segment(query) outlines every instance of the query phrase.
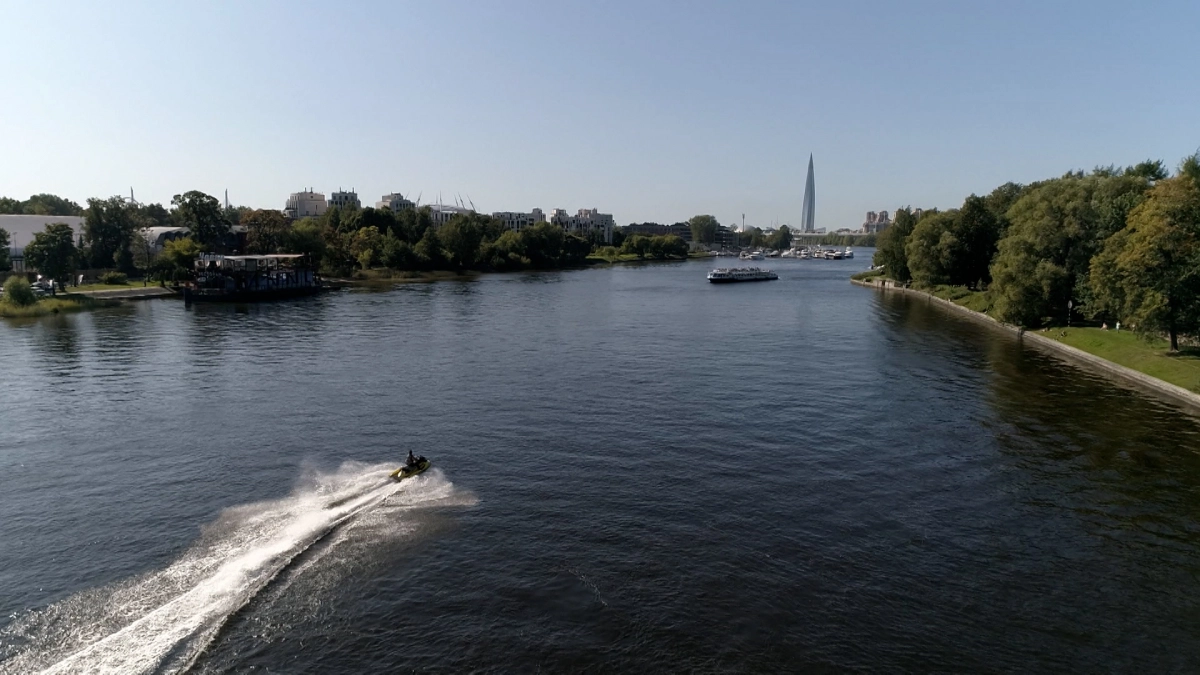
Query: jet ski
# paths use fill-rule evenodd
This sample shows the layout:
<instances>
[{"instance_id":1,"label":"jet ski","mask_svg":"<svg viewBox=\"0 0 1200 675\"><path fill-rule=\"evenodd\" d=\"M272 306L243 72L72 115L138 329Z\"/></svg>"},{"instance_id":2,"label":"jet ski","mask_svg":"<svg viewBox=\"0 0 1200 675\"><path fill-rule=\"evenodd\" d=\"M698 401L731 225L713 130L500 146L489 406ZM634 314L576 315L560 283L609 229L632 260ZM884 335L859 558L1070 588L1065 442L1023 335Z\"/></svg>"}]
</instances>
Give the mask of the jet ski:
<instances>
[{"instance_id":1,"label":"jet ski","mask_svg":"<svg viewBox=\"0 0 1200 675\"><path fill-rule=\"evenodd\" d=\"M423 472L431 466L431 462L422 456L418 458L415 464L404 466L390 473L390 477L397 480L402 480L406 478L414 476Z\"/></svg>"}]
</instances>

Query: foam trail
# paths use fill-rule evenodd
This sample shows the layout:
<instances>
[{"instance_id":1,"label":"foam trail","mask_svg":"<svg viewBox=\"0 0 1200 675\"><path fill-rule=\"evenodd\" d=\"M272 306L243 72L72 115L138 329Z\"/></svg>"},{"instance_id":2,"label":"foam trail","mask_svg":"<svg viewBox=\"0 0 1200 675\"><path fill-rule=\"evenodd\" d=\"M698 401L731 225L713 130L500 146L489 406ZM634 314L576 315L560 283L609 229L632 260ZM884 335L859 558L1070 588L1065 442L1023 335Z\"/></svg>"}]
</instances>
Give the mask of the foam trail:
<instances>
[{"instance_id":1,"label":"foam trail","mask_svg":"<svg viewBox=\"0 0 1200 675\"><path fill-rule=\"evenodd\" d=\"M447 498L454 488L437 473L398 483L386 480L386 468L345 465L339 474L324 477L315 490L298 491L287 499L229 509L215 525L215 540L208 547L199 547L165 569L104 602L80 602L82 607L60 611L70 623L66 637L74 643L73 652L50 664L29 652L0 663L0 672L29 672L41 667L46 675L70 673L141 673L187 669L230 616L246 604L299 555L343 523L393 496L403 494L409 505ZM124 605L111 602L119 595L123 598ZM132 614L126 620L112 618L124 614ZM50 646L33 644L33 651Z\"/></svg>"}]
</instances>

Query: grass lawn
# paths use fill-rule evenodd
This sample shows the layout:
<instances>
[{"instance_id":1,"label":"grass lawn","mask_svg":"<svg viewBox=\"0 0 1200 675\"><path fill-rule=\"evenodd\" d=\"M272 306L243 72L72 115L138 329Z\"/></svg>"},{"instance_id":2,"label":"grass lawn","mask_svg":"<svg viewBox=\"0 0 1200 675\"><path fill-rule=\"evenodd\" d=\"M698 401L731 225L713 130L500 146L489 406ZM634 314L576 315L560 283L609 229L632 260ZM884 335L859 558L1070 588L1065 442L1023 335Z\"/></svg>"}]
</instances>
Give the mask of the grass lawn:
<instances>
[{"instance_id":1,"label":"grass lawn","mask_svg":"<svg viewBox=\"0 0 1200 675\"><path fill-rule=\"evenodd\" d=\"M1113 362L1176 385L1193 392L1200 392L1200 349L1184 347L1178 354L1168 353L1168 342L1164 339L1146 340L1129 331L1103 330L1099 328L1065 328L1057 327L1045 332L1038 331L1039 335L1051 338Z\"/></svg>"},{"instance_id":2,"label":"grass lawn","mask_svg":"<svg viewBox=\"0 0 1200 675\"><path fill-rule=\"evenodd\" d=\"M0 317L7 318L29 318L69 312L75 312L116 305L120 302L109 299L96 299L86 296L69 296L62 294L56 297L45 297L28 306L18 306L5 301L0 301Z\"/></svg>"},{"instance_id":3,"label":"grass lawn","mask_svg":"<svg viewBox=\"0 0 1200 675\"><path fill-rule=\"evenodd\" d=\"M124 284L104 284L100 283L75 286L69 286L66 290L70 293L99 291L116 290L125 290L136 287L140 288L142 285L141 279L135 282L131 282Z\"/></svg>"}]
</instances>

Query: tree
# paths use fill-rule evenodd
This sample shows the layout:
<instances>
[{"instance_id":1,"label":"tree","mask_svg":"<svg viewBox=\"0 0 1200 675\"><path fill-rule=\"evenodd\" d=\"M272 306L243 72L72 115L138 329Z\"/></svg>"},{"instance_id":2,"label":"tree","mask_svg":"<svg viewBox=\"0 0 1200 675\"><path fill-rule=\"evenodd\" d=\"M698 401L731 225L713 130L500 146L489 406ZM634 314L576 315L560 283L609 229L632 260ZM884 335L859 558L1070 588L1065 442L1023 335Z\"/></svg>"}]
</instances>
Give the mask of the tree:
<instances>
[{"instance_id":1,"label":"tree","mask_svg":"<svg viewBox=\"0 0 1200 675\"><path fill-rule=\"evenodd\" d=\"M285 235L282 246L284 252L307 254L315 267L319 267L325 254L326 244L320 224L312 218L304 218L294 223Z\"/></svg>"},{"instance_id":2,"label":"tree","mask_svg":"<svg viewBox=\"0 0 1200 675\"><path fill-rule=\"evenodd\" d=\"M923 218L915 225L905 244L905 254L908 268L913 281L921 285L935 285L952 283L952 272L963 245L956 235L961 214L955 209Z\"/></svg>"},{"instance_id":3,"label":"tree","mask_svg":"<svg viewBox=\"0 0 1200 675\"><path fill-rule=\"evenodd\" d=\"M420 265L426 269L440 269L444 263L441 244L437 231L431 227L426 229L421 239L414 247L414 252Z\"/></svg>"},{"instance_id":4,"label":"tree","mask_svg":"<svg viewBox=\"0 0 1200 675\"><path fill-rule=\"evenodd\" d=\"M291 226L288 220L279 210L252 210L240 215L241 223L247 230L247 250L252 253L265 254L280 252Z\"/></svg>"},{"instance_id":5,"label":"tree","mask_svg":"<svg viewBox=\"0 0 1200 675\"><path fill-rule=\"evenodd\" d=\"M29 306L37 303L37 298L27 278L22 275L13 275L8 278L3 287L4 294L2 300L10 304L18 306Z\"/></svg>"},{"instance_id":6,"label":"tree","mask_svg":"<svg viewBox=\"0 0 1200 675\"><path fill-rule=\"evenodd\" d=\"M137 204L136 209L141 216L143 221L143 227L170 227L173 225L171 213L159 203L138 205Z\"/></svg>"},{"instance_id":7,"label":"tree","mask_svg":"<svg viewBox=\"0 0 1200 675\"><path fill-rule=\"evenodd\" d=\"M483 238L483 229L475 216L456 215L448 222L440 227L437 234L449 262L460 270L470 268L475 264Z\"/></svg>"},{"instance_id":8,"label":"tree","mask_svg":"<svg viewBox=\"0 0 1200 675\"><path fill-rule=\"evenodd\" d=\"M1100 310L1109 312L1143 334L1168 333L1171 351L1178 351L1178 334L1200 332L1200 186L1186 176L1159 181L1146 200L1130 213L1126 228L1109 239L1102 253L1093 260L1091 268L1092 289Z\"/></svg>"},{"instance_id":9,"label":"tree","mask_svg":"<svg viewBox=\"0 0 1200 675\"><path fill-rule=\"evenodd\" d=\"M107 268L115 266L126 272L132 271L133 263L130 247L137 222L134 210L119 195L106 199L87 199L88 207L84 214L83 237L88 247L88 256L85 262L93 268Z\"/></svg>"},{"instance_id":10,"label":"tree","mask_svg":"<svg viewBox=\"0 0 1200 675\"><path fill-rule=\"evenodd\" d=\"M1067 303L1088 299L1075 297L1078 290L1085 286L1092 258L1101 250L1106 239L1124 226L1128 212L1141 201L1150 183L1146 178L1132 175L1104 176L1071 174L1062 178L1046 181L1030 188L1008 211L1010 225L999 245L991 269L994 306L999 319L1025 326L1034 326L1067 313Z\"/></svg>"},{"instance_id":11,"label":"tree","mask_svg":"<svg viewBox=\"0 0 1200 675\"><path fill-rule=\"evenodd\" d=\"M710 245L715 242L717 232L719 227L719 223L715 217L711 215L695 215L688 221L692 234L692 238L694 242Z\"/></svg>"},{"instance_id":12,"label":"tree","mask_svg":"<svg viewBox=\"0 0 1200 675\"><path fill-rule=\"evenodd\" d=\"M1125 175L1140 177L1153 181L1161 180L1168 177L1169 173L1164 163L1160 160L1150 160L1148 159L1133 166L1128 167L1124 172Z\"/></svg>"},{"instance_id":13,"label":"tree","mask_svg":"<svg viewBox=\"0 0 1200 675\"><path fill-rule=\"evenodd\" d=\"M914 230L917 220L908 206L896 211L892 226L886 229L878 235L876 244L877 248L873 260L874 265L883 267L887 276L899 282L906 282L911 279L906 250L907 238Z\"/></svg>"},{"instance_id":14,"label":"tree","mask_svg":"<svg viewBox=\"0 0 1200 675\"><path fill-rule=\"evenodd\" d=\"M77 252L74 242L74 233L70 226L64 223L51 223L46 226L45 231L34 234L33 239L25 248L25 257L29 265L39 270L40 273L64 285L76 268Z\"/></svg>"},{"instance_id":15,"label":"tree","mask_svg":"<svg viewBox=\"0 0 1200 675\"><path fill-rule=\"evenodd\" d=\"M350 235L350 252L363 270L369 269L377 263L381 257L383 252L384 239L378 229L372 226L359 229L354 234Z\"/></svg>"},{"instance_id":16,"label":"tree","mask_svg":"<svg viewBox=\"0 0 1200 675\"><path fill-rule=\"evenodd\" d=\"M765 245L770 249L781 250L785 250L791 248L793 239L790 229L787 225L783 225L766 239Z\"/></svg>"},{"instance_id":17,"label":"tree","mask_svg":"<svg viewBox=\"0 0 1200 675\"><path fill-rule=\"evenodd\" d=\"M639 258L644 258L649 251L650 237L638 234L634 234L627 237L622 244L620 251L624 254L635 254Z\"/></svg>"},{"instance_id":18,"label":"tree","mask_svg":"<svg viewBox=\"0 0 1200 675\"><path fill-rule=\"evenodd\" d=\"M224 218L220 204L216 198L199 191L194 190L173 197L172 203L176 208L176 215L181 225L190 229L192 239L206 250L213 251L223 249L223 242L230 230L228 222Z\"/></svg>"},{"instance_id":19,"label":"tree","mask_svg":"<svg viewBox=\"0 0 1200 675\"><path fill-rule=\"evenodd\" d=\"M43 193L32 196L22 204L22 213L32 215L63 216L84 216L84 210L78 203L50 194Z\"/></svg>"},{"instance_id":20,"label":"tree","mask_svg":"<svg viewBox=\"0 0 1200 675\"><path fill-rule=\"evenodd\" d=\"M20 201L12 198L4 197L0 197L0 214L7 215L19 215L23 213L23 207Z\"/></svg>"},{"instance_id":21,"label":"tree","mask_svg":"<svg viewBox=\"0 0 1200 675\"><path fill-rule=\"evenodd\" d=\"M9 256L11 242L9 233L4 229L0 227L0 271L5 271L11 269L11 264Z\"/></svg>"},{"instance_id":22,"label":"tree","mask_svg":"<svg viewBox=\"0 0 1200 675\"><path fill-rule=\"evenodd\" d=\"M1200 151L1197 152L1187 157L1182 160L1178 170L1178 175L1182 176L1186 176L1198 184L1200 184Z\"/></svg>"}]
</instances>

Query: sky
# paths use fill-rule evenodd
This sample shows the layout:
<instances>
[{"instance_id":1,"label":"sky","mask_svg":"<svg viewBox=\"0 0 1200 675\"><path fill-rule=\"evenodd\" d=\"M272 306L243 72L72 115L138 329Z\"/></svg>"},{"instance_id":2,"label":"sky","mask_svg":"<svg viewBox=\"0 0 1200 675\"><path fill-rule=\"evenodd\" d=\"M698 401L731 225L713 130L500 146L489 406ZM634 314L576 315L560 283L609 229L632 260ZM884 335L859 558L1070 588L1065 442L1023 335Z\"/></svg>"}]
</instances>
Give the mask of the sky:
<instances>
[{"instance_id":1,"label":"sky","mask_svg":"<svg viewBox=\"0 0 1200 675\"><path fill-rule=\"evenodd\" d=\"M44 191L76 200L134 192L139 201L168 203L173 195L194 189L257 208L282 208L289 192L355 189L366 206L395 190L425 203L469 200L482 212L598 208L618 222L675 222L708 212L726 224L799 225L808 157L815 157L817 227L859 227L867 212L910 206L950 208L1009 181L1025 183L1095 166L1162 159L1172 168L1200 147L1200 2L1080 0L805 2L451 0L334 2L73 2L0 0L0 195L21 198Z\"/></svg>"}]
</instances>

